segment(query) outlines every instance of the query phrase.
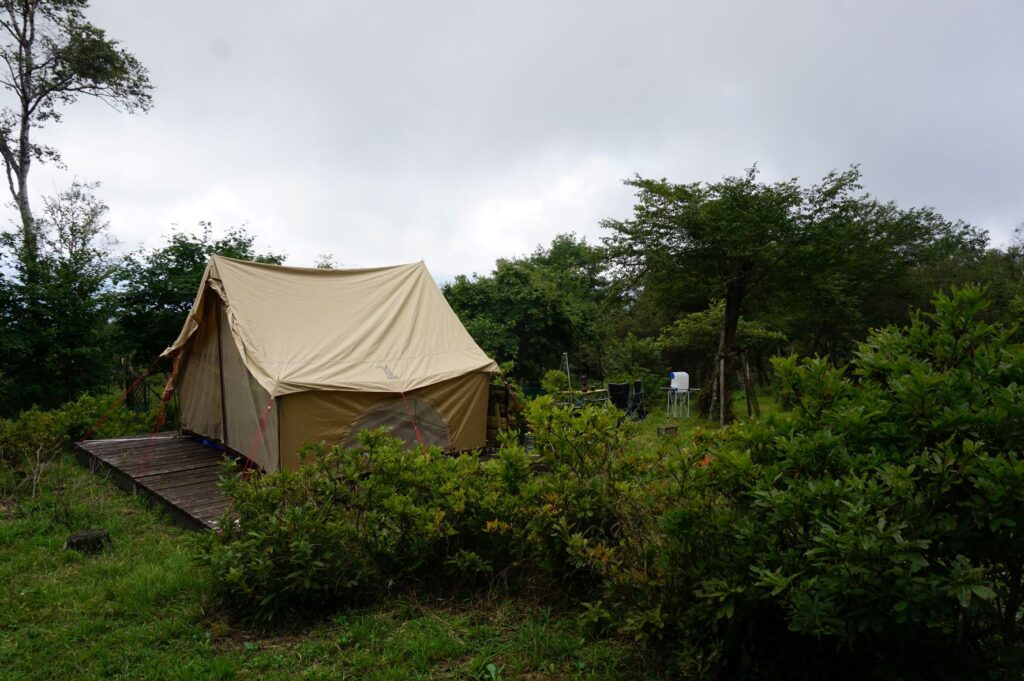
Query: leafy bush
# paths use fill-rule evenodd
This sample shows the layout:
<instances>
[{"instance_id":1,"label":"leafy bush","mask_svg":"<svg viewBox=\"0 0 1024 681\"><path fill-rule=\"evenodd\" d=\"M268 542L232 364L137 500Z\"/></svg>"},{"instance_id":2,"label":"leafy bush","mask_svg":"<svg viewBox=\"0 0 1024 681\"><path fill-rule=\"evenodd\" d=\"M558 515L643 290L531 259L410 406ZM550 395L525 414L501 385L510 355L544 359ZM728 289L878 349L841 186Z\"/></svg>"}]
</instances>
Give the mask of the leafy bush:
<instances>
[{"instance_id":1,"label":"leafy bush","mask_svg":"<svg viewBox=\"0 0 1024 681\"><path fill-rule=\"evenodd\" d=\"M21 473L31 496L35 496L38 489L41 475L47 466L61 453L64 442L57 416L54 412L46 412L34 409L23 413L15 420L0 420L0 469L6 469L12 473ZM5 486L16 488L16 476L12 475L9 479L5 474Z\"/></svg>"},{"instance_id":2,"label":"leafy bush","mask_svg":"<svg viewBox=\"0 0 1024 681\"><path fill-rule=\"evenodd\" d=\"M661 349L656 339L635 337L631 332L624 337L609 341L606 346L603 361L606 382L627 382L631 383L635 380L642 380L648 395L655 394L655 391L667 385L668 368L662 356Z\"/></svg>"},{"instance_id":3,"label":"leafy bush","mask_svg":"<svg viewBox=\"0 0 1024 681\"><path fill-rule=\"evenodd\" d=\"M568 377L564 371L559 369L552 369L545 372L541 382L541 388L545 394L554 395L569 389L569 381Z\"/></svg>"},{"instance_id":4,"label":"leafy bush","mask_svg":"<svg viewBox=\"0 0 1024 681\"><path fill-rule=\"evenodd\" d=\"M776 369L796 408L791 414L725 431L713 446L714 459L665 516L659 604L675 635L685 641L678 658L688 672L729 669L732 674L847 675L852 672L897 677L962 676L1013 664L1022 636L1024 540L1017 528L1024 527L1024 393L1024 354L1016 331L977 322L985 303L978 289L965 289L951 298L939 296L934 315L917 315L908 328L877 331L862 345L850 370L831 367L822 360L777 360Z\"/></svg>"},{"instance_id":5,"label":"leafy bush","mask_svg":"<svg viewBox=\"0 0 1024 681\"><path fill-rule=\"evenodd\" d=\"M148 411L134 412L115 405L120 391L97 396L85 395L56 409L44 411L35 408L24 411L16 418L0 420L0 479L10 491L29 491L34 495L43 471L57 457L68 451L70 444L85 437L102 438L149 432L156 426L160 405L158 400L152 400ZM173 422L175 414L164 412L165 423Z\"/></svg>"},{"instance_id":6,"label":"leafy bush","mask_svg":"<svg viewBox=\"0 0 1024 681\"><path fill-rule=\"evenodd\" d=\"M368 598L404 578L430 570L440 571L449 559L471 563L466 554L460 554L459 538L465 524L478 525L480 463L475 456L444 457L437 448L406 450L403 442L379 430L359 434L359 448L312 446L302 452L308 464L295 471L282 471L248 480L236 473L225 477L225 489L233 498L237 522L225 518L221 533L212 537L205 559L218 579L221 594L234 608L251 613L257 620L272 620L286 610Z\"/></svg>"},{"instance_id":7,"label":"leafy bush","mask_svg":"<svg viewBox=\"0 0 1024 681\"><path fill-rule=\"evenodd\" d=\"M581 410L555 406L550 397L541 397L528 404L525 415L534 436L534 448L529 453L511 438L503 443L497 459L488 471L493 493L483 511L489 516L487 531L504 537L504 541L490 543L488 548L500 552L492 557L493 562L521 566L523 574L533 577L544 576L565 586L573 584L583 596L596 584L605 563L615 559L618 552L640 536L633 517L637 508L649 510L656 476L651 474L659 459L659 452L628 453L634 423L620 424L620 413L611 407L591 407Z\"/></svg>"},{"instance_id":8,"label":"leafy bush","mask_svg":"<svg viewBox=\"0 0 1024 681\"><path fill-rule=\"evenodd\" d=\"M435 582L455 578L461 583L498 576L506 580L545 580L583 588L595 584L588 557L608 556L627 526L620 511L641 502L646 490L619 482L633 477L642 465L637 459L620 455L627 439L614 409L590 408L575 415L571 409L554 407L550 397L541 397L526 406L526 416L534 431L534 450L528 453L513 434L507 435L496 458L486 461L471 453L449 458L435 450L407 449L384 431L363 432L357 448L314 446L305 449L306 465L295 471L281 471L248 481L236 474L225 479L226 490L233 497L237 522L224 521L222 533L212 539L205 557L228 604L256 619L271 620L290 608L354 601L414 577L430 575Z\"/></svg>"}]
</instances>

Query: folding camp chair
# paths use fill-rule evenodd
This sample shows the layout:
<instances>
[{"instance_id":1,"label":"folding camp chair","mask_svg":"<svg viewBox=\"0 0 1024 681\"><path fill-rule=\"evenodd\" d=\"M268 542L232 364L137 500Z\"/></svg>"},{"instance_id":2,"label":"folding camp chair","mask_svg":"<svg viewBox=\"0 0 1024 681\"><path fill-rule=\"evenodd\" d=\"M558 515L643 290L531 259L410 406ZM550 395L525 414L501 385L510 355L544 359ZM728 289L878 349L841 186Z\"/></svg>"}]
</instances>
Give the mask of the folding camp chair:
<instances>
[{"instance_id":1,"label":"folding camp chair","mask_svg":"<svg viewBox=\"0 0 1024 681\"><path fill-rule=\"evenodd\" d=\"M607 383L609 398L613 405L620 410L628 412L630 405L630 387L628 383Z\"/></svg>"},{"instance_id":2,"label":"folding camp chair","mask_svg":"<svg viewBox=\"0 0 1024 681\"><path fill-rule=\"evenodd\" d=\"M627 414L636 420L643 420L648 415L644 401L644 394L643 385L641 380L635 380L633 386L633 393Z\"/></svg>"}]
</instances>

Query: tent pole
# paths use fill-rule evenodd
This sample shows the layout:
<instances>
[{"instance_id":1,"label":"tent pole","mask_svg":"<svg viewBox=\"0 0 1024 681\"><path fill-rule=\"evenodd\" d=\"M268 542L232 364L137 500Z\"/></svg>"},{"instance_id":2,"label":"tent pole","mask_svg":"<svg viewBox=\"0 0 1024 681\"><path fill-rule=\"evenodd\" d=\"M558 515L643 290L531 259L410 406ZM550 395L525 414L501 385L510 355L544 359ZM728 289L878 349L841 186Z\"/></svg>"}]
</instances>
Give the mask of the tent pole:
<instances>
[{"instance_id":1,"label":"tent pole","mask_svg":"<svg viewBox=\"0 0 1024 681\"><path fill-rule=\"evenodd\" d=\"M218 346L218 367L220 390L221 395L222 429L223 445L228 446L228 434L226 414L226 408L224 384L223 365L223 346L221 330L221 309L222 303L218 296L215 300L216 319L217 317L216 327Z\"/></svg>"}]
</instances>

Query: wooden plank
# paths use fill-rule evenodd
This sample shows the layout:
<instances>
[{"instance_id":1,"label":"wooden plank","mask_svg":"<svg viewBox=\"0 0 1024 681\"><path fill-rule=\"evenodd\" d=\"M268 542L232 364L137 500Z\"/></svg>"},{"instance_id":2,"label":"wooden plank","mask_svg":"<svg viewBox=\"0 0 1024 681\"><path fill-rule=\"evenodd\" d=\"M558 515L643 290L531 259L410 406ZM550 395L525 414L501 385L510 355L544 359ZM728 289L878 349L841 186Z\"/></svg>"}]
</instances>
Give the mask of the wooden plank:
<instances>
[{"instance_id":1,"label":"wooden plank","mask_svg":"<svg viewBox=\"0 0 1024 681\"><path fill-rule=\"evenodd\" d=\"M191 469L160 474L138 475L136 479L154 489L176 486L182 481L208 480L215 483L219 480L221 467L220 463L212 464L209 468Z\"/></svg>"},{"instance_id":2,"label":"wooden plank","mask_svg":"<svg viewBox=\"0 0 1024 681\"><path fill-rule=\"evenodd\" d=\"M106 458L113 458L152 455L162 455L174 453L193 452L207 452L211 455L218 455L213 450L197 447L195 443L171 441L159 444L149 445L141 443L134 447L126 447L106 448L91 450L93 454Z\"/></svg>"},{"instance_id":3,"label":"wooden plank","mask_svg":"<svg viewBox=\"0 0 1024 681\"><path fill-rule=\"evenodd\" d=\"M222 459L215 457L207 456L201 453L185 453L156 457L145 457L141 456L110 459L103 458L104 460L126 471L141 471L146 468L169 467L184 469L195 464L212 465L219 465Z\"/></svg>"},{"instance_id":4,"label":"wooden plank","mask_svg":"<svg viewBox=\"0 0 1024 681\"><path fill-rule=\"evenodd\" d=\"M209 518L221 516L225 512L231 509L231 503L208 503L202 504L196 504L184 506L184 510L190 515L200 521L204 518Z\"/></svg>"},{"instance_id":5,"label":"wooden plank","mask_svg":"<svg viewBox=\"0 0 1024 681\"><path fill-rule=\"evenodd\" d=\"M218 461L219 457L212 456L202 452L184 450L180 451L159 453L139 453L133 454L129 453L112 455L93 455L107 462L123 468L130 468L145 464L149 465L171 463L175 462L190 463L194 461Z\"/></svg>"},{"instance_id":6,"label":"wooden plank","mask_svg":"<svg viewBox=\"0 0 1024 681\"><path fill-rule=\"evenodd\" d=\"M220 467L223 463L222 459L209 457L205 458L199 458L195 457L191 458L178 457L164 460L151 460L134 462L130 465L126 463L122 466L128 469L137 469L135 473L136 477L143 478L148 477L152 474L141 470L147 466L152 469L161 468L170 466L180 470L188 470L196 464L201 464L212 467Z\"/></svg>"},{"instance_id":7,"label":"wooden plank","mask_svg":"<svg viewBox=\"0 0 1024 681\"><path fill-rule=\"evenodd\" d=\"M136 471L134 475L131 471L121 470L120 472L131 476L133 480L140 484L148 485L153 484L154 476L159 476L178 471L191 471L198 472L205 469L208 473L210 466L199 463L195 463L185 467L158 467L150 468L140 471ZM142 479L145 478L145 483Z\"/></svg>"},{"instance_id":8,"label":"wooden plank","mask_svg":"<svg viewBox=\"0 0 1024 681\"><path fill-rule=\"evenodd\" d=\"M212 482L200 482L192 485L185 485L173 488L154 490L160 493L164 497L176 502L180 505L188 503L196 503L208 500L213 500L228 499Z\"/></svg>"},{"instance_id":9,"label":"wooden plank","mask_svg":"<svg viewBox=\"0 0 1024 681\"><path fill-rule=\"evenodd\" d=\"M158 465L135 468L118 467L119 470L141 484L149 485L154 483L159 476L180 472L203 473L208 473L215 469L212 463L195 462L177 465Z\"/></svg>"},{"instance_id":10,"label":"wooden plank","mask_svg":"<svg viewBox=\"0 0 1024 681\"><path fill-rule=\"evenodd\" d=\"M98 453L105 453L118 450L131 451L142 451L148 449L160 449L184 445L190 447L202 447L189 438L179 437L181 438L166 438L144 439L129 441L116 440L107 442L102 441L82 443L85 448Z\"/></svg>"},{"instance_id":11,"label":"wooden plank","mask_svg":"<svg viewBox=\"0 0 1024 681\"><path fill-rule=\"evenodd\" d=\"M190 513L196 518L201 521L216 520L227 511L233 511L230 503L219 506L211 506L204 508L196 508L190 509Z\"/></svg>"},{"instance_id":12,"label":"wooden plank","mask_svg":"<svg viewBox=\"0 0 1024 681\"><path fill-rule=\"evenodd\" d=\"M138 461L130 463L116 463L117 467L123 471L133 473L133 477L146 477L154 474L208 467L212 465L219 465L221 461L202 458L196 458L185 460L173 460L149 462L143 461Z\"/></svg>"},{"instance_id":13,"label":"wooden plank","mask_svg":"<svg viewBox=\"0 0 1024 681\"><path fill-rule=\"evenodd\" d=\"M93 456L86 449L75 447L81 462L95 472L103 472L109 475L112 482L123 490L131 494L144 496L151 504L163 507L170 515L173 522L187 529L198 530L209 529L209 525L191 515L159 496L148 492L142 487L138 485L126 474L98 458Z\"/></svg>"},{"instance_id":14,"label":"wooden plank","mask_svg":"<svg viewBox=\"0 0 1024 681\"><path fill-rule=\"evenodd\" d=\"M145 470L170 467L180 469L193 466L194 464L213 465L221 463L218 459L185 454L175 456L156 458L131 457L110 459L99 457L107 463L116 466L122 470L135 472L137 476L146 476Z\"/></svg>"},{"instance_id":15,"label":"wooden plank","mask_svg":"<svg viewBox=\"0 0 1024 681\"><path fill-rule=\"evenodd\" d=\"M173 431L150 434L140 434L118 438L104 439L84 440L78 444L88 448L96 446L103 447L142 441L158 440L189 439L185 436L182 436Z\"/></svg>"},{"instance_id":16,"label":"wooden plank","mask_svg":"<svg viewBox=\"0 0 1024 681\"><path fill-rule=\"evenodd\" d=\"M212 484L194 486L184 486L170 489L154 490L154 492L184 508L202 504L212 500L217 501L229 499Z\"/></svg>"},{"instance_id":17,"label":"wooden plank","mask_svg":"<svg viewBox=\"0 0 1024 681\"><path fill-rule=\"evenodd\" d=\"M209 499L204 501L194 500L185 503L185 507L194 513L200 514L209 512L218 513L233 506L231 499L227 497L221 497L217 499Z\"/></svg>"},{"instance_id":18,"label":"wooden plank","mask_svg":"<svg viewBox=\"0 0 1024 681\"><path fill-rule=\"evenodd\" d=\"M147 449L158 449L181 444L194 445L195 443L189 442L184 438L162 439L142 439L135 441L94 441L81 444L92 453L107 454L119 451L143 451Z\"/></svg>"},{"instance_id":19,"label":"wooden plank","mask_svg":"<svg viewBox=\"0 0 1024 681\"><path fill-rule=\"evenodd\" d=\"M177 436L173 437L140 437L133 438L116 439L106 440L91 440L78 443L91 451L100 451L119 448L135 448L151 444L156 445L179 441L183 441L187 438Z\"/></svg>"},{"instance_id":20,"label":"wooden plank","mask_svg":"<svg viewBox=\"0 0 1024 681\"><path fill-rule=\"evenodd\" d=\"M175 475L172 479L170 474L153 476L146 480L138 480L145 485L150 489L162 493L171 491L181 487L185 487L200 484L204 484L212 488L218 488L219 478L219 468L212 471L197 475Z\"/></svg>"},{"instance_id":21,"label":"wooden plank","mask_svg":"<svg viewBox=\"0 0 1024 681\"><path fill-rule=\"evenodd\" d=\"M219 520L224 514L224 510L216 512L201 512L196 516L199 521L211 528L215 528L219 526ZM230 517L237 517L232 514Z\"/></svg>"},{"instance_id":22,"label":"wooden plank","mask_svg":"<svg viewBox=\"0 0 1024 681\"><path fill-rule=\"evenodd\" d=\"M220 504L209 503L200 505L195 505L191 507L195 515L200 518L207 518L219 515L226 510L232 510L233 505L230 499L224 498Z\"/></svg>"},{"instance_id":23,"label":"wooden plank","mask_svg":"<svg viewBox=\"0 0 1024 681\"><path fill-rule=\"evenodd\" d=\"M219 522L220 518L227 514L229 518L237 519L237 515L229 508L223 509L213 509L206 511L197 512L195 516L199 522L206 523L216 526L220 524Z\"/></svg>"},{"instance_id":24,"label":"wooden plank","mask_svg":"<svg viewBox=\"0 0 1024 681\"><path fill-rule=\"evenodd\" d=\"M194 512L215 509L224 509L232 506L232 502L230 498L223 496L216 498L194 498L183 500L181 503L182 507Z\"/></svg>"}]
</instances>

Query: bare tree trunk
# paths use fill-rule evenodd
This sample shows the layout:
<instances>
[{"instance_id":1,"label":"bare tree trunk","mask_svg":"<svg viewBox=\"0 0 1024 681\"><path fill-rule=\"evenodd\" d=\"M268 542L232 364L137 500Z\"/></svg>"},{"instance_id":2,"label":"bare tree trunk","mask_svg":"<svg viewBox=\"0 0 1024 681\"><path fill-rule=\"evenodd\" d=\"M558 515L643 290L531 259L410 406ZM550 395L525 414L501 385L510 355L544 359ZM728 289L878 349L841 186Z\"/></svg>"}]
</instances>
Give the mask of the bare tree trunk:
<instances>
[{"instance_id":1,"label":"bare tree trunk","mask_svg":"<svg viewBox=\"0 0 1024 681\"><path fill-rule=\"evenodd\" d=\"M28 187L28 177L31 164L31 148L29 115L27 102L23 102L23 107L19 143L20 147L18 151L19 159L18 166L16 170L17 184L17 192L14 197L22 222L22 252L21 256L26 268L26 275L31 281L35 281L39 253L38 236L30 207Z\"/></svg>"},{"instance_id":2,"label":"bare tree trunk","mask_svg":"<svg viewBox=\"0 0 1024 681\"><path fill-rule=\"evenodd\" d=\"M9 75L16 87L11 88L19 97L17 142L4 134L0 147L0 151L5 167L10 194L19 212L22 241L18 255L24 270L23 276L27 285L37 283L39 276L39 237L30 207L28 179L32 163L33 149L31 137L35 107L39 105L36 88L36 13L40 9L27 3L20 7L16 7L7 1L4 5L8 15L8 33L17 45L16 59L8 60Z\"/></svg>"},{"instance_id":3,"label":"bare tree trunk","mask_svg":"<svg viewBox=\"0 0 1024 681\"><path fill-rule=\"evenodd\" d=\"M724 423L732 423L734 416L731 394L731 378L735 371L735 344L743 292L742 284L730 282L725 287L725 303L718 351L714 368L705 385L697 405L706 418L713 419L713 400L717 388L718 396L720 400L720 420Z\"/></svg>"},{"instance_id":4,"label":"bare tree trunk","mask_svg":"<svg viewBox=\"0 0 1024 681\"><path fill-rule=\"evenodd\" d=\"M742 371L741 375L743 380L748 412L748 417L761 417L760 409L756 394L755 386L750 377L749 367L745 351L741 351L740 355L740 359Z\"/></svg>"}]
</instances>

